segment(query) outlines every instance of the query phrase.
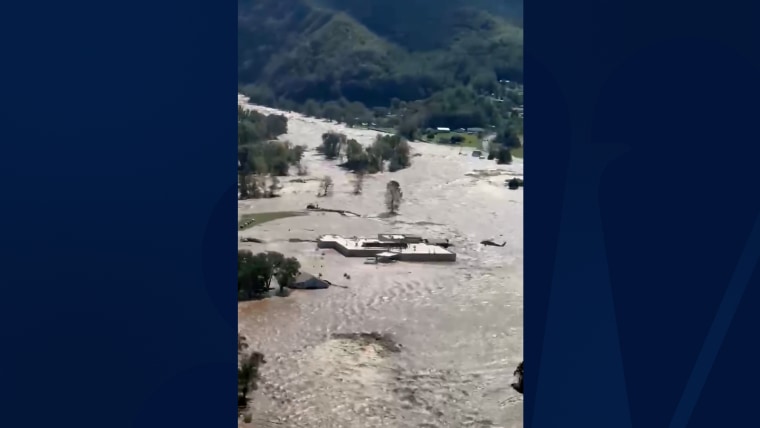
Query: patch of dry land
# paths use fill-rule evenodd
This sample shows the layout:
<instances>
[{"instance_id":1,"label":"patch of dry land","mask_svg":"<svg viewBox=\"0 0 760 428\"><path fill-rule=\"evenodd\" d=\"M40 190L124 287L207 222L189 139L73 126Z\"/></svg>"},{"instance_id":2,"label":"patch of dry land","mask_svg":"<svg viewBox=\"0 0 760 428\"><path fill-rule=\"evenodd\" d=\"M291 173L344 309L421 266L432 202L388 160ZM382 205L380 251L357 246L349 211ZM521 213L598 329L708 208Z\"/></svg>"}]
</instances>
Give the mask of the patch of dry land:
<instances>
[{"instance_id":1,"label":"patch of dry land","mask_svg":"<svg viewBox=\"0 0 760 428\"><path fill-rule=\"evenodd\" d=\"M246 106L267 113L279 113L287 115L289 133L279 138L309 147L303 159L310 176L282 178L281 198L239 201L239 215L262 213L303 211L308 203L359 213L359 217L320 212L277 219L238 232L243 237L256 237L265 243L241 242L239 248L254 251L276 251L299 258L303 270L342 286L324 290L296 291L286 298L275 297L238 304L240 330L252 348L266 354L261 383L250 404L254 422L240 426L271 427L522 427L522 396L510 388L512 372L522 359L523 323L523 189L509 190L503 183L513 176L522 176L523 166L521 159L508 166L470 156L471 150L426 143L412 143L412 166L404 170L367 176L362 195L353 195L352 175L315 152L324 132L337 130L365 145L371 144L378 132L358 129L295 114L254 106ZM428 238L449 238L458 257L454 263L417 263L365 264L363 258L346 258L333 250L321 250L311 241L320 235L375 236L380 233L415 234ZM404 195L399 215L392 217L383 216L385 187L389 180L399 181ZM331 197L318 198L318 179L328 174L335 182ZM483 246L480 242L487 239L508 243L503 247ZM378 332L380 339L374 340L366 332Z\"/></svg>"}]
</instances>

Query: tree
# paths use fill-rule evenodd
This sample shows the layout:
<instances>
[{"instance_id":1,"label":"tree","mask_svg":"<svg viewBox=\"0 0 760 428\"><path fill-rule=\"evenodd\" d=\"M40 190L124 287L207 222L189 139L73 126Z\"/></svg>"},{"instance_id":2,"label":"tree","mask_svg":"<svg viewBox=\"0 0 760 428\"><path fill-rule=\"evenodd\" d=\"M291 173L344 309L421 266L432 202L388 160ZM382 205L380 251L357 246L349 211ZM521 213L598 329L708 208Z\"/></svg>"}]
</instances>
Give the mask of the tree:
<instances>
[{"instance_id":1,"label":"tree","mask_svg":"<svg viewBox=\"0 0 760 428\"><path fill-rule=\"evenodd\" d=\"M374 144L372 147L367 147L366 150L368 163L367 164L367 171L370 173L384 172L384 165L383 161L382 154Z\"/></svg>"},{"instance_id":2,"label":"tree","mask_svg":"<svg viewBox=\"0 0 760 428\"><path fill-rule=\"evenodd\" d=\"M332 178L329 176L325 176L322 180L320 186L320 191L319 196L326 196L324 197L331 195L332 192L333 182Z\"/></svg>"},{"instance_id":3,"label":"tree","mask_svg":"<svg viewBox=\"0 0 760 428\"><path fill-rule=\"evenodd\" d=\"M512 160L512 156L510 151L508 147L504 146L500 146L498 150L496 158L497 162L497 164L511 164Z\"/></svg>"},{"instance_id":4,"label":"tree","mask_svg":"<svg viewBox=\"0 0 760 428\"><path fill-rule=\"evenodd\" d=\"M269 197L274 197L278 196L277 193L280 187L279 184L279 180L276 175L275 177L274 174L271 178L271 183L269 187Z\"/></svg>"},{"instance_id":5,"label":"tree","mask_svg":"<svg viewBox=\"0 0 760 428\"><path fill-rule=\"evenodd\" d=\"M238 250L238 289L239 295L245 298L252 298L266 293L270 288L271 278L273 274L273 267L265 252L254 255L249 251L245 250Z\"/></svg>"},{"instance_id":6,"label":"tree","mask_svg":"<svg viewBox=\"0 0 760 428\"><path fill-rule=\"evenodd\" d=\"M238 407L239 411L248 407L249 399L248 394L258 388L258 383L260 376L259 367L266 362L263 355L258 352L253 352L243 356L238 369Z\"/></svg>"},{"instance_id":7,"label":"tree","mask_svg":"<svg viewBox=\"0 0 760 428\"><path fill-rule=\"evenodd\" d=\"M246 174L245 174L241 172L238 175L238 187L240 194L239 198L242 199L248 199L249 195L248 190L247 179Z\"/></svg>"},{"instance_id":8,"label":"tree","mask_svg":"<svg viewBox=\"0 0 760 428\"><path fill-rule=\"evenodd\" d=\"M327 159L336 159L340 155L342 147L346 142L346 137L344 134L333 132L327 132L322 135L322 144L320 149Z\"/></svg>"},{"instance_id":9,"label":"tree","mask_svg":"<svg viewBox=\"0 0 760 428\"><path fill-rule=\"evenodd\" d=\"M248 348L248 344L247 344L245 336L242 336L238 331L238 355L239 355Z\"/></svg>"},{"instance_id":10,"label":"tree","mask_svg":"<svg viewBox=\"0 0 760 428\"><path fill-rule=\"evenodd\" d=\"M266 196L266 177L262 175L250 175L247 177L248 185L248 194L255 198L262 198Z\"/></svg>"},{"instance_id":11,"label":"tree","mask_svg":"<svg viewBox=\"0 0 760 428\"><path fill-rule=\"evenodd\" d=\"M496 142L506 147L511 148L519 148L521 145L520 139L517 135L509 126L505 126L497 135L495 139Z\"/></svg>"},{"instance_id":12,"label":"tree","mask_svg":"<svg viewBox=\"0 0 760 428\"><path fill-rule=\"evenodd\" d=\"M405 118L398 124L397 131L399 135L405 138L413 141L419 138L420 132L419 125L420 127L420 120L415 117Z\"/></svg>"},{"instance_id":13,"label":"tree","mask_svg":"<svg viewBox=\"0 0 760 428\"><path fill-rule=\"evenodd\" d=\"M275 114L266 116L265 123L265 127L267 131L267 138L272 139L276 138L280 135L287 133L287 127L288 121L286 116L282 115L273 115Z\"/></svg>"},{"instance_id":14,"label":"tree","mask_svg":"<svg viewBox=\"0 0 760 428\"><path fill-rule=\"evenodd\" d=\"M306 147L302 145L298 145L294 147L293 148L291 153L292 155L290 161L292 164L296 165L300 163L303 157Z\"/></svg>"},{"instance_id":15,"label":"tree","mask_svg":"<svg viewBox=\"0 0 760 428\"><path fill-rule=\"evenodd\" d=\"M312 117L321 117L321 108L314 99L308 99L304 104L302 111L304 115Z\"/></svg>"},{"instance_id":16,"label":"tree","mask_svg":"<svg viewBox=\"0 0 760 428\"><path fill-rule=\"evenodd\" d=\"M346 146L346 163L341 166L354 171L364 171L368 168L369 162L369 157L364 147L354 139L352 139L347 141Z\"/></svg>"},{"instance_id":17,"label":"tree","mask_svg":"<svg viewBox=\"0 0 760 428\"><path fill-rule=\"evenodd\" d=\"M333 120L339 123L343 118L343 111L341 107L337 102L333 101L329 101L324 104L323 113L324 117L329 120Z\"/></svg>"},{"instance_id":18,"label":"tree","mask_svg":"<svg viewBox=\"0 0 760 428\"><path fill-rule=\"evenodd\" d=\"M465 140L464 136L457 134L455 135L454 135L450 138L450 142L453 144L459 144L465 141Z\"/></svg>"},{"instance_id":19,"label":"tree","mask_svg":"<svg viewBox=\"0 0 760 428\"><path fill-rule=\"evenodd\" d=\"M280 289L280 293L284 293L284 287L291 285L292 281L297 277L301 266L297 259L292 257L283 259L276 267L275 272L275 278L277 279Z\"/></svg>"},{"instance_id":20,"label":"tree","mask_svg":"<svg viewBox=\"0 0 760 428\"><path fill-rule=\"evenodd\" d=\"M379 156L382 160L370 159L370 165L381 166L382 161L390 161L389 167L389 171L393 172L407 167L411 165L410 147L407 141L399 135L378 135L371 148L371 155ZM377 170L382 171L381 167ZM379 171L370 171L374 173Z\"/></svg>"},{"instance_id":21,"label":"tree","mask_svg":"<svg viewBox=\"0 0 760 428\"><path fill-rule=\"evenodd\" d=\"M394 215L397 214L399 208L402 201L403 195L400 185L397 181L393 180L387 184L385 198L386 206L390 214Z\"/></svg>"},{"instance_id":22,"label":"tree","mask_svg":"<svg viewBox=\"0 0 760 428\"><path fill-rule=\"evenodd\" d=\"M363 190L363 183L365 175L364 171L360 170L355 173L354 182L353 181L354 187L353 192L356 196L357 195L361 194Z\"/></svg>"}]
</instances>

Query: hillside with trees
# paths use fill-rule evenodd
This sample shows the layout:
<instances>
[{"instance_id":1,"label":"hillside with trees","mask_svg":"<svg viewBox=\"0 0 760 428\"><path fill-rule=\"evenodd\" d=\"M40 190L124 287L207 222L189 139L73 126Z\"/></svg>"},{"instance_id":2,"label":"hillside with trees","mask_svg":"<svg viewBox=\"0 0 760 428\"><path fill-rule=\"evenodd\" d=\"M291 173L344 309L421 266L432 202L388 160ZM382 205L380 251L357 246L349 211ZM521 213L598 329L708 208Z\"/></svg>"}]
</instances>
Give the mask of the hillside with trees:
<instances>
[{"instance_id":1,"label":"hillside with trees","mask_svg":"<svg viewBox=\"0 0 760 428\"><path fill-rule=\"evenodd\" d=\"M364 0L238 0L238 63L239 87L253 102L355 125L364 124L395 128L407 138L414 139L421 129L442 126L454 128L480 127L501 129L506 126L517 129L521 126L512 109L522 104L523 54L522 1L472 0Z\"/></svg>"}]
</instances>

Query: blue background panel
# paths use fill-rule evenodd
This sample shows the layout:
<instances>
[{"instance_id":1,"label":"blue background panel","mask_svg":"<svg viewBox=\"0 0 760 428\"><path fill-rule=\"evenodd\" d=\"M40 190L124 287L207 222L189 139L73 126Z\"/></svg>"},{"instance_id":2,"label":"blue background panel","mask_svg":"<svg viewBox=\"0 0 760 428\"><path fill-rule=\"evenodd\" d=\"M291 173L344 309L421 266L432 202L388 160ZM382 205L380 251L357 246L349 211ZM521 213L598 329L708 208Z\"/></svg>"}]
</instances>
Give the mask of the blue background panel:
<instances>
[{"instance_id":1,"label":"blue background panel","mask_svg":"<svg viewBox=\"0 0 760 428\"><path fill-rule=\"evenodd\" d=\"M533 0L526 4L526 133L529 137L526 149L525 265L526 427L678 427L757 426L755 377L758 273L760 250L760 167L760 147L756 142L760 89L756 24L759 8L751 3L623 2Z\"/></svg>"},{"instance_id":2,"label":"blue background panel","mask_svg":"<svg viewBox=\"0 0 760 428\"><path fill-rule=\"evenodd\" d=\"M236 226L235 168L236 102L236 6L235 2L140 1L125 3L83 1L43 2L5 2L0 8L1 71L0 86L0 188L2 225L0 283L0 392L3 404L0 426L148 427L153 426L235 426L236 308L235 280Z\"/></svg>"}]
</instances>

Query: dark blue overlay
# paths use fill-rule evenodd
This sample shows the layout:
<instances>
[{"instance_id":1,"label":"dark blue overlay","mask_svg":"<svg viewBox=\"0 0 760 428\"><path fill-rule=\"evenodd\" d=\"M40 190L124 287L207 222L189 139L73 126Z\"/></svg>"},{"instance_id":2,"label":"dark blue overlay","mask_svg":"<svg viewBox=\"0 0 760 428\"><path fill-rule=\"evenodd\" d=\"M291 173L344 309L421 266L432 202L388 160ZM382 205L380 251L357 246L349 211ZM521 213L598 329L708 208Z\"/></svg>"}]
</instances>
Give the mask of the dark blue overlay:
<instances>
[{"instance_id":1,"label":"dark blue overlay","mask_svg":"<svg viewBox=\"0 0 760 428\"><path fill-rule=\"evenodd\" d=\"M758 321L758 258L760 254L760 147L757 136L760 90L760 51L756 46L760 8L752 3L632 2L533 0L526 2L526 95L525 320L525 427L757 427L758 348L754 343Z\"/></svg>"},{"instance_id":2,"label":"dark blue overlay","mask_svg":"<svg viewBox=\"0 0 760 428\"><path fill-rule=\"evenodd\" d=\"M236 150L231 143L236 137L236 6L235 2L151 1L45 1L4 3L0 8L0 88L0 220L4 226L0 240L0 391L1 396L0 426L147 427L235 427L236 339L236 292L233 288L236 273Z\"/></svg>"}]
</instances>

